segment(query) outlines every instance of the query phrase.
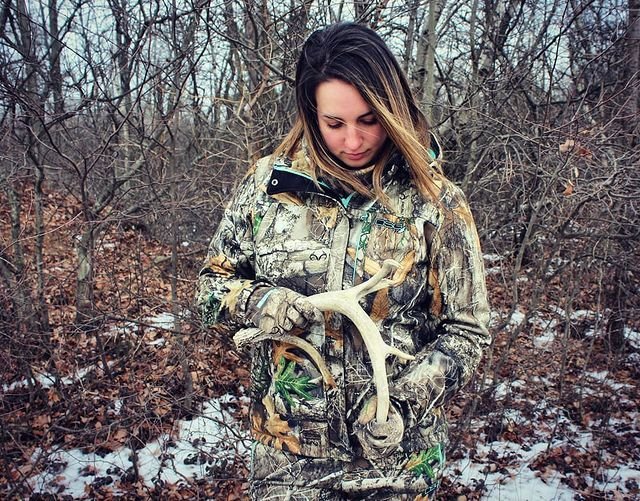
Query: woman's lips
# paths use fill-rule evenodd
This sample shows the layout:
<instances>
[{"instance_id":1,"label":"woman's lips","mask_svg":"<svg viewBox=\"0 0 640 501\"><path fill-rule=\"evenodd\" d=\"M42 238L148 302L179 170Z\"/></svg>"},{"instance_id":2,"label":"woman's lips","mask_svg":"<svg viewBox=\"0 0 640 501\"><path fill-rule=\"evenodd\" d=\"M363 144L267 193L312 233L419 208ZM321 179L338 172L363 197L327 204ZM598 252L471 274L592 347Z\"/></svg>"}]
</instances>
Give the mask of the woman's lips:
<instances>
[{"instance_id":1,"label":"woman's lips","mask_svg":"<svg viewBox=\"0 0 640 501\"><path fill-rule=\"evenodd\" d=\"M350 160L355 161L360 160L366 157L367 153L366 150L365 152L357 153L344 153L345 157Z\"/></svg>"}]
</instances>

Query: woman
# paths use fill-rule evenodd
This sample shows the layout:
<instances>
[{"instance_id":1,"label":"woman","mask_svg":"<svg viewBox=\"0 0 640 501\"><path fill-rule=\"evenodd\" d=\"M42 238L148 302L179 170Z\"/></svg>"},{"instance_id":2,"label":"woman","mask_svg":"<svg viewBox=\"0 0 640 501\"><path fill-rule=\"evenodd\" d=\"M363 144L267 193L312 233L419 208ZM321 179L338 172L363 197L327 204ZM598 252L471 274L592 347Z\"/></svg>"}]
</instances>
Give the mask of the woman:
<instances>
[{"instance_id":1,"label":"woman","mask_svg":"<svg viewBox=\"0 0 640 501\"><path fill-rule=\"evenodd\" d=\"M297 122L276 151L251 169L231 202L210 245L208 258L201 272L198 298L206 324L223 322L235 329L253 326L267 332L287 332L305 339L321 353L335 383L328 385L306 353L285 342L263 341L253 350L250 422L255 441L251 469L251 498L256 499L422 499L433 496L442 474L447 434L443 405L470 379L490 338L487 328L489 315L481 253L474 222L462 193L442 175L439 164L440 151L410 91L405 75L385 43L371 29L352 23L341 23L313 33L303 47L296 70ZM387 359L393 428L379 426L375 418L376 400L369 357L353 324L338 314L320 313L305 297L322 292L349 288L371 277L387 258L401 263L393 277L395 286L370 295L362 303L386 342L415 357L411 362Z\"/></svg>"}]
</instances>

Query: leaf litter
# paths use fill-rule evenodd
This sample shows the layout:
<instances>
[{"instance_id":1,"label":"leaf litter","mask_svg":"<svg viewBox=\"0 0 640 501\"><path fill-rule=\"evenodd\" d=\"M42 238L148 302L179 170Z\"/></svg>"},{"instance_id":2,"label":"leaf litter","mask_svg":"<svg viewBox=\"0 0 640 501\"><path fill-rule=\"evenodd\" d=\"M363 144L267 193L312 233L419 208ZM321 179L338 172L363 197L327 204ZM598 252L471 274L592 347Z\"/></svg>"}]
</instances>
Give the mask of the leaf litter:
<instances>
[{"instance_id":1,"label":"leaf litter","mask_svg":"<svg viewBox=\"0 0 640 501\"><path fill-rule=\"evenodd\" d=\"M241 499L246 490L250 444L248 433L248 356L236 352L227 332L203 331L191 307L197 271L206 249L195 255L189 245L189 258L180 259L179 314L172 311L169 273L151 257L167 256L169 247L133 230L111 229L102 236L96 271L96 301L105 315L97 330L89 333L73 327L74 261L69 250L80 225L73 199L52 192L47 201L66 210L51 213L51 226L59 229L48 233L44 266L48 271L47 296L51 301L52 348L47 359L30 362L28 379L17 355L6 357L2 367L3 448L4 460L0 476L0 494L4 497L47 497L99 499L134 497ZM606 352L601 314L583 305L571 312L563 310L551 296L546 306L528 317L525 308L510 310L508 290L500 282L507 259L494 255L487 258L494 326L508 318L505 329L495 333L492 366L487 359L470 385L449 406L452 428L446 476L440 491L443 499L567 500L572 499L640 499L640 433L638 425L640 362L640 335L637 324L626 327L627 348L617 359ZM2 218L1 232L9 235L8 218ZM525 288L530 282L523 276L516 278Z\"/></svg>"}]
</instances>

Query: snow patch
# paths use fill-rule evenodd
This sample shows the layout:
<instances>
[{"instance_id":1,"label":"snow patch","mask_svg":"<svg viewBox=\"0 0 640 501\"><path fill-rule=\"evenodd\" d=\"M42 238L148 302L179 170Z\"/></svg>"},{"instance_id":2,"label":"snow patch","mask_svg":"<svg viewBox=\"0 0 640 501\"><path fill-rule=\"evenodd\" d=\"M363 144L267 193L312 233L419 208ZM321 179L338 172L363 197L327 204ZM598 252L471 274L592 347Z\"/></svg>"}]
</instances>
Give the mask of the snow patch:
<instances>
[{"instance_id":1,"label":"snow patch","mask_svg":"<svg viewBox=\"0 0 640 501\"><path fill-rule=\"evenodd\" d=\"M534 338L533 342L534 346L538 349L542 349L543 350L548 348L552 345L556 338L556 333L549 329L542 334Z\"/></svg>"},{"instance_id":2,"label":"snow patch","mask_svg":"<svg viewBox=\"0 0 640 501\"><path fill-rule=\"evenodd\" d=\"M630 329L631 328L625 328L624 333L626 339L631 346L636 349L640 349L640 332L635 331Z\"/></svg>"},{"instance_id":3,"label":"snow patch","mask_svg":"<svg viewBox=\"0 0 640 501\"><path fill-rule=\"evenodd\" d=\"M525 313L517 309L512 313L511 318L509 324L510 325L514 326L518 326L523 323L526 317Z\"/></svg>"},{"instance_id":4,"label":"snow patch","mask_svg":"<svg viewBox=\"0 0 640 501\"><path fill-rule=\"evenodd\" d=\"M150 317L145 319L145 323L149 324L153 327L170 330L174 328L175 324L175 317L173 314L164 312L154 317Z\"/></svg>"},{"instance_id":5,"label":"snow patch","mask_svg":"<svg viewBox=\"0 0 640 501\"><path fill-rule=\"evenodd\" d=\"M96 366L92 366L76 370L78 371L72 376L59 378L52 374L48 373L35 374L32 381L25 379L8 384L3 385L3 392L8 393L21 389L30 387L31 384L35 383L44 389L52 388L59 379L60 384L65 386L73 384L84 379L86 375L96 370ZM113 362L108 362L109 367L113 366Z\"/></svg>"},{"instance_id":6,"label":"snow patch","mask_svg":"<svg viewBox=\"0 0 640 501\"><path fill-rule=\"evenodd\" d=\"M451 464L445 472L452 480L456 480L464 485L484 485L486 490L482 497L483 501L496 499L528 501L547 500L554 500L571 501L574 493L566 486L561 483L561 475L553 470L550 475L542 475L541 472L532 470L529 466L538 455L546 451L549 443L537 443L524 449L522 445L511 442L491 442L493 443L478 445L475 458L464 458ZM494 462L490 458L505 458L509 458L517 463L505 466Z\"/></svg>"},{"instance_id":7,"label":"snow patch","mask_svg":"<svg viewBox=\"0 0 640 501\"><path fill-rule=\"evenodd\" d=\"M136 452L135 458L141 482L151 487L160 482L174 483L207 477L238 458L246 458L249 453L250 437L241 428L239 424L222 405L237 403L237 398L228 394L218 399L206 402L198 416L191 420L178 421L173 435L164 434ZM134 453L129 447L105 454L85 453L78 449L47 452L40 450L32 459L34 463L45 463L45 469L30 479L30 483L35 493L63 494L78 498L86 494L85 487L98 484L109 485L117 496L118 483L134 472Z\"/></svg>"}]
</instances>

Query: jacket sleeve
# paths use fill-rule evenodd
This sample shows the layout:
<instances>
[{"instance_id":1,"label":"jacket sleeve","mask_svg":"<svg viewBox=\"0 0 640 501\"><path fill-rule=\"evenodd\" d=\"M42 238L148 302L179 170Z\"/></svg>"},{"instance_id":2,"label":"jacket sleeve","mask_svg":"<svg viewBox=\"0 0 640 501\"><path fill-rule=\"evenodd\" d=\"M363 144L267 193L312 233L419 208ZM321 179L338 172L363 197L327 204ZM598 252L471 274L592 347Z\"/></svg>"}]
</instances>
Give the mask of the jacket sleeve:
<instances>
[{"instance_id":1,"label":"jacket sleeve","mask_svg":"<svg viewBox=\"0 0 640 501\"><path fill-rule=\"evenodd\" d=\"M199 275L196 303L200 310L204 324L209 327L217 323L221 323L231 327L239 327L247 324L247 306L250 296L256 289L264 284L255 280L253 241L253 220L255 216L257 191L254 173L250 172L240 185L224 212L218 227L209 245L207 257Z\"/></svg>"},{"instance_id":2,"label":"jacket sleeve","mask_svg":"<svg viewBox=\"0 0 640 501\"><path fill-rule=\"evenodd\" d=\"M443 404L470 380L481 359L484 348L490 344L491 338L488 328L490 314L487 295L482 254L475 224L464 195L457 187L451 186L448 196L444 198L445 216L434 234L430 254L429 284L433 292L430 316L436 319L436 339L415 355L416 359L411 362L391 385L391 395L410 417L410 421L421 421L433 407Z\"/></svg>"}]
</instances>

